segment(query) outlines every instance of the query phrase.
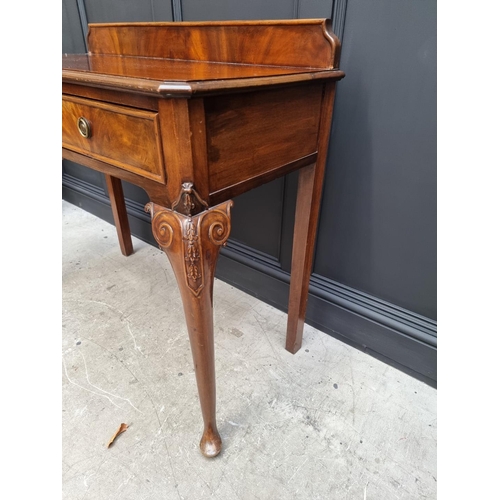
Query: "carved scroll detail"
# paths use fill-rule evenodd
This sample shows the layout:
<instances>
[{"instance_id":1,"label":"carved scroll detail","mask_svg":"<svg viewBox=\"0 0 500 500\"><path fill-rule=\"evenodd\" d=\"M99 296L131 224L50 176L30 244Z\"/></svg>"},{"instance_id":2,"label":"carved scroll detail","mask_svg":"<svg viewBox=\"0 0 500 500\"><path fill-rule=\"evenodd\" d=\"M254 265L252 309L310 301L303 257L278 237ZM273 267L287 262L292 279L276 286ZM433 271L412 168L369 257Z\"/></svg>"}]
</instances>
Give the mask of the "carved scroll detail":
<instances>
[{"instance_id":1,"label":"carved scroll detail","mask_svg":"<svg viewBox=\"0 0 500 500\"><path fill-rule=\"evenodd\" d=\"M155 208L160 207L152 203L148 203L145 207L145 211L149 212L152 217L152 226L153 234L160 247L164 250L170 247L174 237L175 228L180 224L177 218L173 217L169 211L156 211Z\"/></svg>"},{"instance_id":2,"label":"carved scroll detail","mask_svg":"<svg viewBox=\"0 0 500 500\"><path fill-rule=\"evenodd\" d=\"M195 295L199 295L206 283L205 276L207 272L212 278L219 247L225 245L230 233L231 224L230 217L230 210L232 206L232 200L192 216L187 216L149 202L144 209L151 213L153 235L160 246L168 255L177 274L180 270L180 257L183 262L182 270L187 286Z\"/></svg>"}]
</instances>

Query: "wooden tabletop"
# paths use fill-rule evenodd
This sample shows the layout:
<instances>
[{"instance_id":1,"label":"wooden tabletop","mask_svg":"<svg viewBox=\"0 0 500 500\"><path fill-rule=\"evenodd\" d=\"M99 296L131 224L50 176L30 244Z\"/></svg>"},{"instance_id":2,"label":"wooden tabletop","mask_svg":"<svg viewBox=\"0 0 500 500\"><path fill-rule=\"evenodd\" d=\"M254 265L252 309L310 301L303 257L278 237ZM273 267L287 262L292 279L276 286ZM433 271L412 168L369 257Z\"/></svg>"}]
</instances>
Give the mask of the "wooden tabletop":
<instances>
[{"instance_id":1,"label":"wooden tabletop","mask_svg":"<svg viewBox=\"0 0 500 500\"><path fill-rule=\"evenodd\" d=\"M227 63L208 61L202 61L101 54L64 54L62 58L63 83L82 83L110 88L134 90L150 94L168 95L173 93L178 96L210 92L216 90L259 86L273 84L282 84L333 78L338 79L344 76L343 71L317 68Z\"/></svg>"},{"instance_id":2,"label":"wooden tabletop","mask_svg":"<svg viewBox=\"0 0 500 500\"><path fill-rule=\"evenodd\" d=\"M188 97L193 94L202 94L271 85L290 84L313 80L340 79L345 75L338 68L339 42L330 29L329 20L270 21L266 22L244 21L197 23L135 23L89 24L88 43L89 54L63 54L63 83L77 84L163 96Z\"/></svg>"}]
</instances>

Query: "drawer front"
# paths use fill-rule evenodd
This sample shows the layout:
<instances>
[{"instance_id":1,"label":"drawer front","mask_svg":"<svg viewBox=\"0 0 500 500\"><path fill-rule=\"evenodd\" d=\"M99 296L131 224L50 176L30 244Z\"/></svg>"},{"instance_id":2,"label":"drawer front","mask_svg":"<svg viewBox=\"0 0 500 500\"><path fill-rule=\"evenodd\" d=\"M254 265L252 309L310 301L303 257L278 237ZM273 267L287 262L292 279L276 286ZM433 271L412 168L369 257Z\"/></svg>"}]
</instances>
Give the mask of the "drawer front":
<instances>
[{"instance_id":1,"label":"drawer front","mask_svg":"<svg viewBox=\"0 0 500 500\"><path fill-rule=\"evenodd\" d=\"M62 107L62 137L63 147L86 155L142 176L162 183L166 183L166 179L161 146L158 113L130 108L69 96L63 96Z\"/></svg>"}]
</instances>

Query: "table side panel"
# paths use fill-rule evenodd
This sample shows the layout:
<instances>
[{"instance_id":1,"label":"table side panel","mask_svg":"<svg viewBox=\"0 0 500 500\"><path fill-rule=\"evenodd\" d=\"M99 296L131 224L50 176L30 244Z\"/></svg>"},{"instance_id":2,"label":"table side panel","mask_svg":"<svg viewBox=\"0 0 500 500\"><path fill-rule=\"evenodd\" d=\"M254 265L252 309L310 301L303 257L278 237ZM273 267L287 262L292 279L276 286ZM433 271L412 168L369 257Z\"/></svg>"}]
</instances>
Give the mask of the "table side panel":
<instances>
[{"instance_id":1,"label":"table side panel","mask_svg":"<svg viewBox=\"0 0 500 500\"><path fill-rule=\"evenodd\" d=\"M207 151L210 185L210 193L214 193L251 179L255 179L281 167L316 153L323 89L323 84L317 83L310 85L305 85L247 93L209 97L205 98L207 141Z\"/></svg>"},{"instance_id":2,"label":"table side panel","mask_svg":"<svg viewBox=\"0 0 500 500\"><path fill-rule=\"evenodd\" d=\"M166 180L166 172L163 164L158 113L74 97L65 95L62 102L63 124L62 136L63 140L63 147L86 155L140 175L146 178L165 184ZM87 138L83 137L78 130L77 123L79 117L85 117L91 124L91 136Z\"/></svg>"}]
</instances>

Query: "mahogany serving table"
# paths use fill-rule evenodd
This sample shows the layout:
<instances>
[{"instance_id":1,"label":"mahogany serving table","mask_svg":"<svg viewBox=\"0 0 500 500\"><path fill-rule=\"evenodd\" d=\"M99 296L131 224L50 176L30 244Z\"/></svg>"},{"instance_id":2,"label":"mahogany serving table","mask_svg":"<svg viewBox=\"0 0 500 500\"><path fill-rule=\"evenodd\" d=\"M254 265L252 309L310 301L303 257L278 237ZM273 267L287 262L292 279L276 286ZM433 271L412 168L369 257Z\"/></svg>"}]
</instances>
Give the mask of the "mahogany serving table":
<instances>
[{"instance_id":1,"label":"mahogany serving table","mask_svg":"<svg viewBox=\"0 0 500 500\"><path fill-rule=\"evenodd\" d=\"M170 260L181 292L193 357L204 425L200 448L205 457L214 457L221 451L221 440L216 424L212 296L214 272L219 251L230 235L232 197L300 168L294 234L286 348L294 354L301 346L309 283L336 84L345 74L337 68L341 46L327 20L239 21L198 23L142 23L90 24L88 34L88 54L63 56L62 87L62 157L105 173L122 253L127 256L133 251L120 178L142 187L151 198L145 209L151 214L153 235Z\"/></svg>"}]
</instances>

